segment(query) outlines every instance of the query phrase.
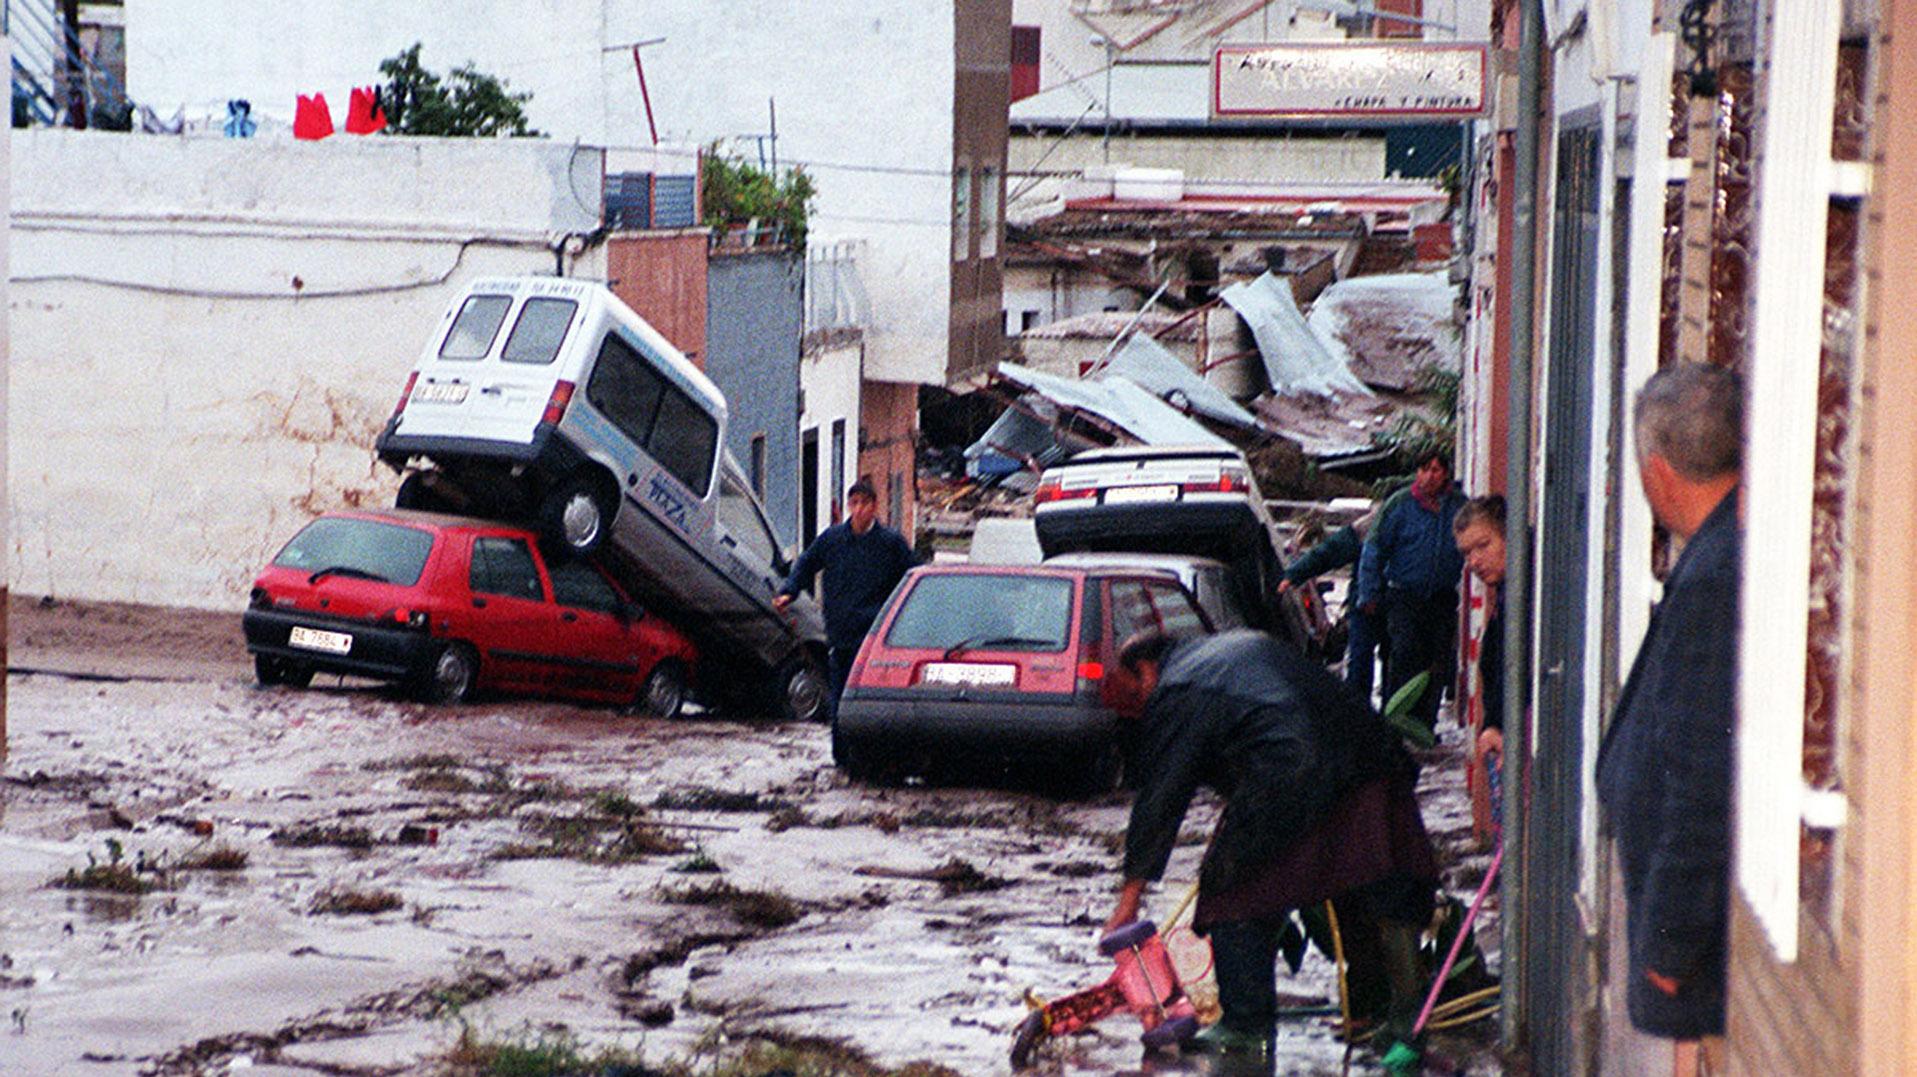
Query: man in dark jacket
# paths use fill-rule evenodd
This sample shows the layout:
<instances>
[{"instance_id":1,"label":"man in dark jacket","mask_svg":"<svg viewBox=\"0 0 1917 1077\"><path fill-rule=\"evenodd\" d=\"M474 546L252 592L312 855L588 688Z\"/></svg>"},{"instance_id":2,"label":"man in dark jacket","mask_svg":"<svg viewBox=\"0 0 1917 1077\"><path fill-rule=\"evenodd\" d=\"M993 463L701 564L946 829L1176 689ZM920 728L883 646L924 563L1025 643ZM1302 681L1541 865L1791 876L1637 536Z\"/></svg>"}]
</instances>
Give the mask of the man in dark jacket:
<instances>
[{"instance_id":1,"label":"man in dark jacket","mask_svg":"<svg viewBox=\"0 0 1917 1077\"><path fill-rule=\"evenodd\" d=\"M823 610L829 653L831 689L828 717L834 715L857 650L883 604L906 572L916 563L916 555L900 533L877 522L876 490L863 478L848 488L846 521L827 528L800 555L774 604L782 612L794 597L811 586L816 576L824 576Z\"/></svg>"},{"instance_id":2,"label":"man in dark jacket","mask_svg":"<svg viewBox=\"0 0 1917 1077\"><path fill-rule=\"evenodd\" d=\"M1683 542L1605 736L1597 762L1597 790L1616 845L1626 898L1629 964L1628 1007L1633 1024L1645 1032L1677 1041L1677 1073L1696 1074L1699 1052L1712 1057L1721 1049L1725 1012L1730 799L1741 559L1740 495L1742 388L1736 373L1699 364L1679 363L1657 373L1640 392L1635 405L1637 450L1643 489L1655 518Z\"/></svg>"},{"instance_id":3,"label":"man in dark jacket","mask_svg":"<svg viewBox=\"0 0 1917 1077\"><path fill-rule=\"evenodd\" d=\"M1426 451L1420 458L1409 495L1383 513L1367 538L1360 558L1357 583L1359 607L1383 620L1386 641L1384 696L1387 700L1419 671L1431 670L1433 683L1412 712L1433 726L1442 689L1455 679L1454 642L1458 614L1457 589L1463 565L1452 534L1453 518L1466 499L1452 480L1449 458L1442 450Z\"/></svg>"},{"instance_id":4,"label":"man in dark jacket","mask_svg":"<svg viewBox=\"0 0 1917 1077\"><path fill-rule=\"evenodd\" d=\"M1287 644L1266 634L1243 630L1179 641L1155 634L1129 641L1120 654L1124 674L1113 683L1121 713L1144 712L1134 759L1142 761L1126 842L1123 885L1107 931L1135 920L1147 883L1162 876L1192 798L1202 784L1223 795L1227 803L1201 868L1194 927L1211 938L1223 1017L1198 1046L1231 1051L1268 1051L1276 1014L1275 961L1288 913L1333 900L1355 985L1369 984L1371 999L1354 999L1353 1010L1370 1018L1389 1013L1402 1037L1417 1009L1416 931L1429 916L1437 866L1414 797L1415 769L1394 732L1330 674ZM1380 996L1389 980L1389 1007Z\"/></svg>"},{"instance_id":5,"label":"man in dark jacket","mask_svg":"<svg viewBox=\"0 0 1917 1077\"><path fill-rule=\"evenodd\" d=\"M1287 566L1279 585L1280 594L1335 569L1359 562L1365 539L1380 516L1391 511L1396 502L1408 496L1410 487L1405 485L1353 523L1340 528L1318 542ZM1382 639L1376 617L1360 608L1357 602L1356 580L1346 591L1345 620L1347 632L1344 681L1364 698L1369 698L1374 684L1374 666Z\"/></svg>"}]
</instances>

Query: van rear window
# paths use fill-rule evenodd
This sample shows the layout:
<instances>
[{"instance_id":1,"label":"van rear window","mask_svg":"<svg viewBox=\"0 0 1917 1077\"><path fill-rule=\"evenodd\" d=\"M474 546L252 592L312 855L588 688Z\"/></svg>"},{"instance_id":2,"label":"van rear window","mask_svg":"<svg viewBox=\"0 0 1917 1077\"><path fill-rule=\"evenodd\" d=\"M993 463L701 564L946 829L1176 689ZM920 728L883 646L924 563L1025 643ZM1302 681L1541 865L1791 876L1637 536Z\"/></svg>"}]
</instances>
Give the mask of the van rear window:
<instances>
[{"instance_id":1,"label":"van rear window","mask_svg":"<svg viewBox=\"0 0 1917 1077\"><path fill-rule=\"evenodd\" d=\"M488 353L512 302L509 296L475 295L465 300L438 353L441 358L455 360L474 360L482 358Z\"/></svg>"},{"instance_id":2,"label":"van rear window","mask_svg":"<svg viewBox=\"0 0 1917 1077\"><path fill-rule=\"evenodd\" d=\"M410 527L346 517L320 517L299 532L274 559L273 565L311 573L338 574L409 586L418 582L434 543L433 533Z\"/></svg>"},{"instance_id":3,"label":"van rear window","mask_svg":"<svg viewBox=\"0 0 1917 1077\"><path fill-rule=\"evenodd\" d=\"M545 364L552 362L560 348L578 306L573 300L551 298L532 298L524 304L502 351L500 358L508 363Z\"/></svg>"}]
</instances>

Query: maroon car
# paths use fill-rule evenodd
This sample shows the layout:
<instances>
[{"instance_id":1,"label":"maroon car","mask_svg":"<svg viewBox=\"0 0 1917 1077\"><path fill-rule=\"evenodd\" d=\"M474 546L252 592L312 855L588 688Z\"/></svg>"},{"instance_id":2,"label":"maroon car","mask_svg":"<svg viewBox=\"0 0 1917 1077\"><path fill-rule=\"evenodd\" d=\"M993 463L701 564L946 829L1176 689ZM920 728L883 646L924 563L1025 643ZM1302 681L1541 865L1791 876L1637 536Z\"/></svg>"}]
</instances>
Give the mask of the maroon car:
<instances>
[{"instance_id":1,"label":"maroon car","mask_svg":"<svg viewBox=\"0 0 1917 1077\"><path fill-rule=\"evenodd\" d=\"M505 524L405 510L329 512L310 523L287 544L256 579L242 623L260 683L305 686L318 671L399 682L427 701L460 703L480 689L631 704L663 718L679 714L696 661L695 647L676 628L636 606L594 563L576 558L548 559L531 531Z\"/></svg>"},{"instance_id":2,"label":"maroon car","mask_svg":"<svg viewBox=\"0 0 1917 1077\"><path fill-rule=\"evenodd\" d=\"M932 565L915 568L902 581L860 648L835 718L832 739L835 762L855 777L934 772L954 763L992 759L1085 791L1110 788L1120 775L1125 743L1107 689L1118 647L1133 634L1151 628L1182 636L1212 632L1213 624L1174 574L1137 565Z\"/></svg>"}]
</instances>

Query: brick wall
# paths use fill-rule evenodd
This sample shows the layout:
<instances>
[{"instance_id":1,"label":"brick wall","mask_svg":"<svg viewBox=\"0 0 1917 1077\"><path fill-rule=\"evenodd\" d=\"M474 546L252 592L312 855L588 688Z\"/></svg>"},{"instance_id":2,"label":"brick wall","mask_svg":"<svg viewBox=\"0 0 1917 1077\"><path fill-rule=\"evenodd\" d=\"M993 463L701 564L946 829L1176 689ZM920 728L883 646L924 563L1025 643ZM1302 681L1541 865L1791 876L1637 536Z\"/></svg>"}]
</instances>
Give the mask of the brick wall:
<instances>
[{"instance_id":1,"label":"brick wall","mask_svg":"<svg viewBox=\"0 0 1917 1077\"><path fill-rule=\"evenodd\" d=\"M917 384L867 381L861 389L861 437L857 461L857 474L870 480L879 493L881 519L902 532L910 542L915 539L917 498L916 491L916 443L918 396Z\"/></svg>"}]
</instances>

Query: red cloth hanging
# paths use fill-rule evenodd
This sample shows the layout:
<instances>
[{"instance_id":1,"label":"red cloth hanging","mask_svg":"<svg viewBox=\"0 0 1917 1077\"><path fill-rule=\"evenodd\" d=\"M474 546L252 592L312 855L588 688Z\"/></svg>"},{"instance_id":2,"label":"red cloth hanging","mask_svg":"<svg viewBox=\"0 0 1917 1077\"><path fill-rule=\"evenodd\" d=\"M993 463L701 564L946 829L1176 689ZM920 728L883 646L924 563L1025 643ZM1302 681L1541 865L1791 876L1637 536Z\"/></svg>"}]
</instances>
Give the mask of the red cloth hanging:
<instances>
[{"instance_id":1,"label":"red cloth hanging","mask_svg":"<svg viewBox=\"0 0 1917 1077\"><path fill-rule=\"evenodd\" d=\"M348 115L345 128L348 133L361 135L375 133L384 129L388 123L381 106L377 87L354 87L351 92Z\"/></svg>"},{"instance_id":2,"label":"red cloth hanging","mask_svg":"<svg viewBox=\"0 0 1917 1077\"><path fill-rule=\"evenodd\" d=\"M335 129L323 92L312 95L298 95L293 130L296 139L312 140L323 139L333 134Z\"/></svg>"}]
</instances>

